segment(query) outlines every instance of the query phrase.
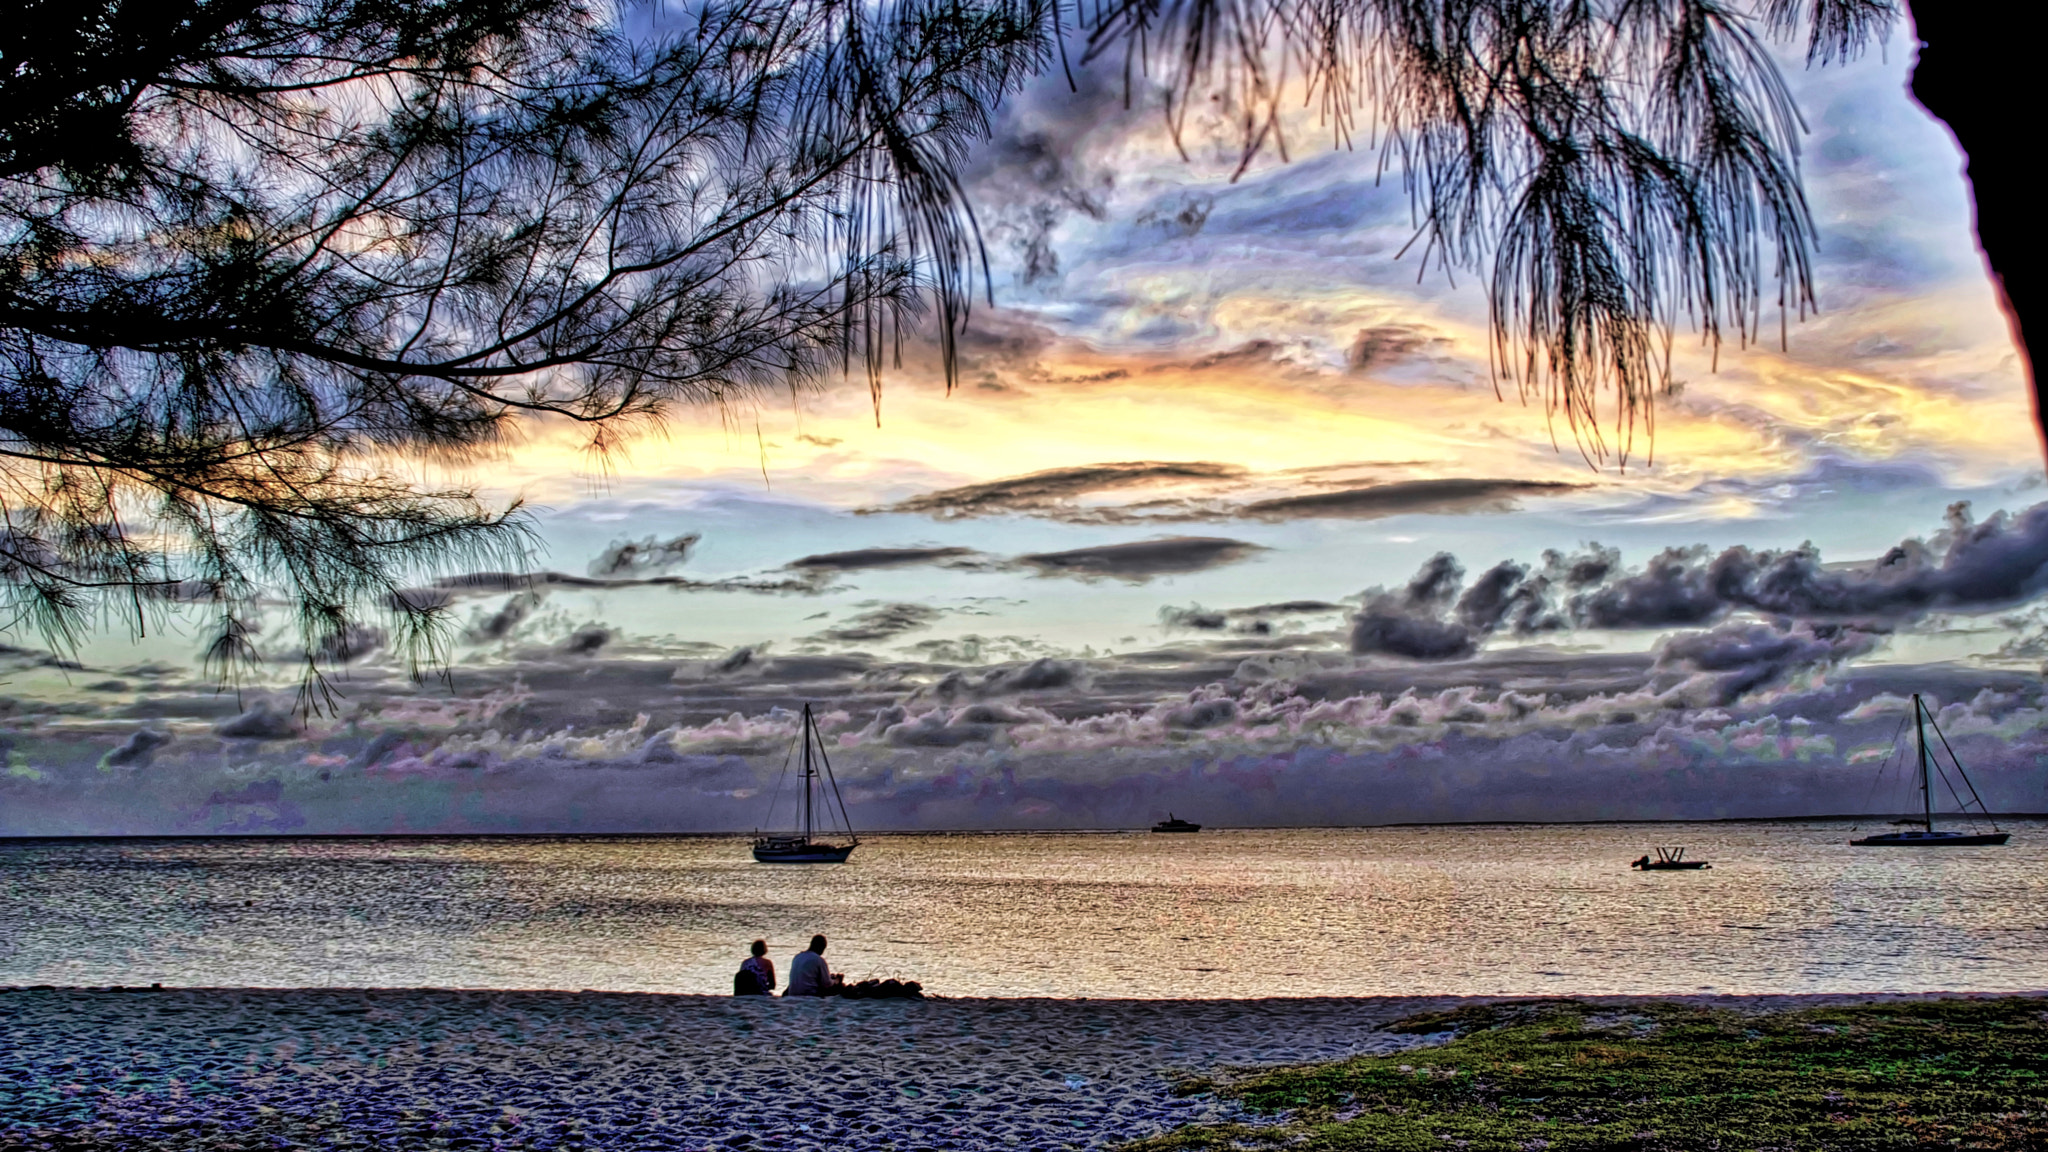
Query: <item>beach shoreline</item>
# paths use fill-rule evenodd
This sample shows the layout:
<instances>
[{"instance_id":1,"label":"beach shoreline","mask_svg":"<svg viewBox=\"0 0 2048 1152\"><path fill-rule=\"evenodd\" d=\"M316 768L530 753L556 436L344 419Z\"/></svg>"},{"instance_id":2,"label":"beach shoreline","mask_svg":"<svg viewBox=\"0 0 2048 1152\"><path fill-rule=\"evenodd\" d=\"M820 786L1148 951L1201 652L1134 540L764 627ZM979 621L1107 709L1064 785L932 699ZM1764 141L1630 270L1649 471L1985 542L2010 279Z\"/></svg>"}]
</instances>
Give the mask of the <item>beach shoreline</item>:
<instances>
[{"instance_id":1,"label":"beach shoreline","mask_svg":"<svg viewBox=\"0 0 2048 1152\"><path fill-rule=\"evenodd\" d=\"M258 1149L307 1143L464 1148L721 1149L1094 1149L1193 1123L1242 1119L1238 1106L1210 1095L1179 1096L1175 1085L1192 1076L1404 1050L1436 1038L1385 1031L1386 1024L1419 1013L1523 997L1402 996L1179 1000L1063 999L791 1000L633 992L422 989L253 989L0 987L0 1148ZM2041 992L1922 992L1578 997L1601 1006L1674 1000L1752 1013L1899 999L2000 998Z\"/></svg>"}]
</instances>

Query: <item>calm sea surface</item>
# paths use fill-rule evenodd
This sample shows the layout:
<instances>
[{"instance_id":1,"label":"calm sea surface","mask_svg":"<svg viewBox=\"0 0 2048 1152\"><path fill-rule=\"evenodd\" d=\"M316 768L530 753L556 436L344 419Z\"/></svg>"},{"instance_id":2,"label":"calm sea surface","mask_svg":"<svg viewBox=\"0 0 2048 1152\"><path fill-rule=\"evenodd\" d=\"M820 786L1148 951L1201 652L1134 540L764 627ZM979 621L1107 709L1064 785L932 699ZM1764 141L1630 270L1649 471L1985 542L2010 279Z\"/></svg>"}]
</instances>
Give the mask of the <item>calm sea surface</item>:
<instances>
[{"instance_id":1,"label":"calm sea surface","mask_svg":"<svg viewBox=\"0 0 2048 1152\"><path fill-rule=\"evenodd\" d=\"M901 975L954 996L1242 997L1276 995L1626 993L2044 989L2048 977L2048 825L2024 823L2004 849L1851 849L1846 823L1206 831L1196 835L1066 834L873 837L843 866L756 866L741 838L565 838L0 842L0 985L431 986L724 992L749 939L767 937L779 968L817 931L833 938L827 959L850 976ZM1705 873L1639 874L1625 864L1655 844L1680 844L1714 865Z\"/></svg>"}]
</instances>

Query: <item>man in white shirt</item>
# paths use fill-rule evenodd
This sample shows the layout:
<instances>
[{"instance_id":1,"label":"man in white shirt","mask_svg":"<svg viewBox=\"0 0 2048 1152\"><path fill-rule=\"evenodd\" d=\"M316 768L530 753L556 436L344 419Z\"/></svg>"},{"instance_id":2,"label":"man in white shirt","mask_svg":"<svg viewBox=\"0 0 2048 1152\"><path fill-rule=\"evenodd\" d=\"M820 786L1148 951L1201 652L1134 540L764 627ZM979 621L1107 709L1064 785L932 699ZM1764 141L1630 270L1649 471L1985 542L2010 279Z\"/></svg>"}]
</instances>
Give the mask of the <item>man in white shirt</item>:
<instances>
[{"instance_id":1,"label":"man in white shirt","mask_svg":"<svg viewBox=\"0 0 2048 1152\"><path fill-rule=\"evenodd\" d=\"M796 954L790 965L787 985L783 996L825 996L831 994L833 978L823 956L828 941L824 935L813 935L808 950Z\"/></svg>"}]
</instances>

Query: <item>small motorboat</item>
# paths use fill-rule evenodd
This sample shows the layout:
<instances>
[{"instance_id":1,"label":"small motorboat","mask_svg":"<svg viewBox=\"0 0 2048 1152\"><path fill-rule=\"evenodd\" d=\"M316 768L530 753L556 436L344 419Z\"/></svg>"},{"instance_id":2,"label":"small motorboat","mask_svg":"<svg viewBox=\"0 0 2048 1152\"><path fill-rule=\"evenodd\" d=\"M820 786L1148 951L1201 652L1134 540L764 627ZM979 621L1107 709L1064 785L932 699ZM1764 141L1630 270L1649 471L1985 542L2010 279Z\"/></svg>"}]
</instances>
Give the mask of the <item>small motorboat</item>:
<instances>
[{"instance_id":1,"label":"small motorboat","mask_svg":"<svg viewBox=\"0 0 2048 1152\"><path fill-rule=\"evenodd\" d=\"M1192 833L1200 831L1201 825L1176 818L1169 812L1169 819L1156 823L1151 830L1155 833Z\"/></svg>"},{"instance_id":2,"label":"small motorboat","mask_svg":"<svg viewBox=\"0 0 2048 1152\"><path fill-rule=\"evenodd\" d=\"M1656 854L1654 861L1648 854L1630 863L1632 868L1648 871L1685 870L1698 870L1711 868L1710 862L1700 860L1684 860L1685 849L1681 847L1666 848L1659 847L1654 850Z\"/></svg>"}]
</instances>

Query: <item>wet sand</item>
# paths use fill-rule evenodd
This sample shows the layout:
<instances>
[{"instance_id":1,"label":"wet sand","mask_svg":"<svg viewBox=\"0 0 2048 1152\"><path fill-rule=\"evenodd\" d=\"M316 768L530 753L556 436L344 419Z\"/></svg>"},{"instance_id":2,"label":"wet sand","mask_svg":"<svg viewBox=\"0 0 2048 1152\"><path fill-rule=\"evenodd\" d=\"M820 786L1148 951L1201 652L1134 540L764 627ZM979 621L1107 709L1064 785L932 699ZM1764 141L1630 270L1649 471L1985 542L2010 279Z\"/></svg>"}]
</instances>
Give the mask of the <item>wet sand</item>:
<instances>
[{"instance_id":1,"label":"wet sand","mask_svg":"<svg viewBox=\"0 0 2048 1152\"><path fill-rule=\"evenodd\" d=\"M229 1150L298 1147L709 1149L1094 1149L1191 1122L1237 1118L1235 1106L1208 1096L1176 1097L1174 1082L1190 1074L1390 1052L1432 1040L1380 1030L1401 1017L1474 1001L1456 997L1230 1000L805 1000L600 993L407 990L0 989L0 1149L110 1147ZM1670 999L1757 1011L1891 996L1589 997L1606 1005Z\"/></svg>"}]
</instances>

